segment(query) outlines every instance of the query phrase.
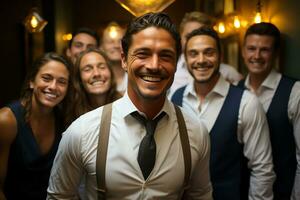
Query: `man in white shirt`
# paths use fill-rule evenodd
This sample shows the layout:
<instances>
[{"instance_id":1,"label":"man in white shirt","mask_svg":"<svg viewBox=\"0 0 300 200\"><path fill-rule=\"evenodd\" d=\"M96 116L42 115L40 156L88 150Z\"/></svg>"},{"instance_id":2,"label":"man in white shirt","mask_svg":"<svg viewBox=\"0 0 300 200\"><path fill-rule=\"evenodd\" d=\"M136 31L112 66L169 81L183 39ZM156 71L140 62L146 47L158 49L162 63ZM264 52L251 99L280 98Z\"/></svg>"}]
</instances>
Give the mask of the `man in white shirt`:
<instances>
[{"instance_id":1,"label":"man in white shirt","mask_svg":"<svg viewBox=\"0 0 300 200\"><path fill-rule=\"evenodd\" d=\"M170 19L167 15L160 13L149 13L133 20L130 24L122 40L122 65L128 74L128 82L127 91L123 97L112 104L112 115L105 172L106 186L106 199L113 199L179 199L183 190L183 183L185 175L185 159L181 144L179 133L178 121L173 104L166 97L166 92L172 83L180 48L180 37ZM96 163L98 139L104 132L99 133L99 129L104 130L99 126L103 108L101 107L95 110L83 115L72 124L63 135L51 173L48 190L48 199L77 199L76 191L82 174L85 174L85 186L87 199L97 199L97 186L96 176L100 169L96 168ZM183 112L184 119L188 135L191 160L190 176L188 180L189 186L184 193L189 199L199 199L208 200L212 199L212 190L210 182L209 171L210 144L208 134L204 124L195 118ZM161 117L155 130L154 140L156 144L155 164L146 176L138 156L144 140L148 134L148 130L131 113L140 113L144 118L156 120L156 116ZM148 162L151 157L146 157Z\"/></svg>"},{"instance_id":2,"label":"man in white shirt","mask_svg":"<svg viewBox=\"0 0 300 200\"><path fill-rule=\"evenodd\" d=\"M300 200L300 82L287 77L274 70L274 65L280 45L280 32L274 24L264 23L254 24L248 28L245 35L242 54L249 73L245 80L239 83L254 93L261 102L266 113L270 129L270 136L273 154L274 168L277 177L274 186L274 199L286 200L289 199Z\"/></svg>"},{"instance_id":3,"label":"man in white shirt","mask_svg":"<svg viewBox=\"0 0 300 200\"><path fill-rule=\"evenodd\" d=\"M187 34L188 34L192 31L205 25L206 26L211 26L213 25L212 20L209 16L204 13L198 12L199 11L194 11L192 12L186 13L180 24L179 30L181 37L181 41L183 52L185 47L186 39ZM193 81L193 77L189 74L186 64L185 59L183 54L181 54L177 63L177 70L174 77L174 81L171 87L169 92L169 96L171 96L174 92L174 91L183 86ZM242 75L232 66L227 64L221 63L220 66L220 70L219 68L221 74L224 78L232 83L236 83L242 79Z\"/></svg>"},{"instance_id":4,"label":"man in white shirt","mask_svg":"<svg viewBox=\"0 0 300 200\"><path fill-rule=\"evenodd\" d=\"M219 70L221 53L220 40L216 32L211 27L202 27L191 32L187 37L185 52L185 56L189 70L195 81L177 90L172 97L172 101L182 106L202 119L206 125L210 133L211 143L211 152L210 165L211 179L213 187L213 198L216 200L242 200L246 199L257 200L261 199L268 200L273 200L272 186L275 176L273 171L271 146L269 138L269 132L265 114L261 105L255 96L251 93L229 83L220 75Z\"/></svg>"}]
</instances>

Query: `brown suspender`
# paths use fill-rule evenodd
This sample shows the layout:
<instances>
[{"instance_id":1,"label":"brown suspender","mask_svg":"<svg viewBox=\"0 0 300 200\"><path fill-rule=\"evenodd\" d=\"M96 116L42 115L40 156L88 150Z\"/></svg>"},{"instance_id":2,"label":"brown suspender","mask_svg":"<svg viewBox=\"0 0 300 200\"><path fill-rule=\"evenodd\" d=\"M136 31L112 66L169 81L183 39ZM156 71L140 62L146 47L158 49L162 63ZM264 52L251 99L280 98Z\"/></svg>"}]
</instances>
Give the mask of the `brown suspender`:
<instances>
[{"instance_id":1,"label":"brown suspender","mask_svg":"<svg viewBox=\"0 0 300 200\"><path fill-rule=\"evenodd\" d=\"M104 106L103 109L101 120L100 129L99 127L100 131L98 138L97 156L96 161L96 168L97 188L97 192L98 200L105 200L106 198L106 190L105 177L105 173L108 144L110 129L111 119L112 107L112 103L109 104Z\"/></svg>"},{"instance_id":2,"label":"brown suspender","mask_svg":"<svg viewBox=\"0 0 300 200\"><path fill-rule=\"evenodd\" d=\"M97 192L98 200L106 200L106 193L105 174L106 164L107 152L111 122L112 104L113 103L103 106L102 118L101 116L100 132L98 138L98 143L96 163ZM189 140L185 122L181 111L178 106L174 105L176 113L178 123L181 142L184 160L185 168L185 174L182 195L184 195L184 191L188 188L189 184L190 175L191 169L191 156ZM184 199L184 197L181 198Z\"/></svg>"}]
</instances>

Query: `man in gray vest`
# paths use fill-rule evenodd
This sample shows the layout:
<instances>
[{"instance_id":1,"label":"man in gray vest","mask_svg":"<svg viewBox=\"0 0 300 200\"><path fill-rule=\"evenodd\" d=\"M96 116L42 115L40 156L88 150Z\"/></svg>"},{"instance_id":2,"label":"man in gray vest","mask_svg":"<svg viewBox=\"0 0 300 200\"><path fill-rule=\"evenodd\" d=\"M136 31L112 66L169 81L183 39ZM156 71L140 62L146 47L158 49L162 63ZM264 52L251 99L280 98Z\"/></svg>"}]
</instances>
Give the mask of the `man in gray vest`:
<instances>
[{"instance_id":1,"label":"man in gray vest","mask_svg":"<svg viewBox=\"0 0 300 200\"><path fill-rule=\"evenodd\" d=\"M221 56L220 40L216 32L210 27L202 27L193 31L187 35L187 40L184 52L188 69L195 81L177 90L172 97L172 101L182 106L203 120L208 129L211 140L211 152L210 165L211 179L213 187L213 198L216 200L242 200L246 199L255 200L273 200L272 186L275 176L273 170L271 148L269 137L269 132L265 114L261 105L255 96L251 93L229 83L221 76L219 71Z\"/></svg>"},{"instance_id":2,"label":"man in gray vest","mask_svg":"<svg viewBox=\"0 0 300 200\"><path fill-rule=\"evenodd\" d=\"M130 24L122 40L122 65L128 74L128 82L127 91L122 98L110 104L112 111L106 105L83 115L72 124L63 135L51 173L48 190L48 199L77 199L77 190L82 174L85 174L85 186L87 199L93 200L98 199L168 199L175 200L181 198L183 194L186 199L212 200L212 190L210 182L209 171L210 144L207 129L199 120L176 107L166 98L167 91L172 83L180 50L180 37L169 17L162 13L149 13L133 20ZM101 138L109 132L107 145L101 145L105 140ZM107 150L106 157L100 156ZM103 123L109 118L110 123Z\"/></svg>"},{"instance_id":3,"label":"man in gray vest","mask_svg":"<svg viewBox=\"0 0 300 200\"><path fill-rule=\"evenodd\" d=\"M274 186L274 199L279 200L300 199L300 82L287 77L277 72L274 68L275 62L280 45L280 32L274 24L262 22L264 23L254 24L248 28L245 35L242 54L249 73L245 80L239 83L240 85L252 91L258 98L262 104L267 116L268 122L270 129L270 136L272 147L274 166L274 170L277 177Z\"/></svg>"}]
</instances>

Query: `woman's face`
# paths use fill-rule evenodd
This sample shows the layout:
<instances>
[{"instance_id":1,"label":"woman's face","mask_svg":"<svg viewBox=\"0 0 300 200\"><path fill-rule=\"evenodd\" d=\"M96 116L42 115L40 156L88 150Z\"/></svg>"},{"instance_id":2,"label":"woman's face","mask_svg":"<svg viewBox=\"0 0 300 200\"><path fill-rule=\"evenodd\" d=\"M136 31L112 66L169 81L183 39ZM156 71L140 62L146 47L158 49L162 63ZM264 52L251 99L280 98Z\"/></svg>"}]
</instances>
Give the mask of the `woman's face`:
<instances>
[{"instance_id":1,"label":"woman's face","mask_svg":"<svg viewBox=\"0 0 300 200\"><path fill-rule=\"evenodd\" d=\"M33 89L33 101L40 105L53 108L63 100L66 95L68 87L69 79L69 72L67 68L63 63L53 60L48 62L40 68L38 72L35 77L35 79L30 82L30 88Z\"/></svg>"},{"instance_id":2,"label":"woman's face","mask_svg":"<svg viewBox=\"0 0 300 200\"><path fill-rule=\"evenodd\" d=\"M111 73L109 69L106 61L103 56L98 53L94 52L89 52L83 56L80 62L80 75L82 83L83 86L86 91L87 94L92 95L99 95L106 94L109 90L111 86Z\"/></svg>"}]
</instances>

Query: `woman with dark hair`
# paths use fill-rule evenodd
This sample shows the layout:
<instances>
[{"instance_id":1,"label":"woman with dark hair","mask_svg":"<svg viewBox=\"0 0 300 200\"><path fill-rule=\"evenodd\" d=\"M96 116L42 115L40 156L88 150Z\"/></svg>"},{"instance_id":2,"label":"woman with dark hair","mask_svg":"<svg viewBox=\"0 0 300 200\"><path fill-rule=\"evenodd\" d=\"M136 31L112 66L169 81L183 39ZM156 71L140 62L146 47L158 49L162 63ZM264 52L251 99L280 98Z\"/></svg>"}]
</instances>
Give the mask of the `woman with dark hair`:
<instances>
[{"instance_id":1,"label":"woman with dark hair","mask_svg":"<svg viewBox=\"0 0 300 200\"><path fill-rule=\"evenodd\" d=\"M117 92L115 78L112 69L105 53L98 49L94 48L90 48L80 53L73 69L73 81L74 86L70 92L70 97L68 109L67 123L70 123L81 115L96 108L112 102L121 97L122 95Z\"/></svg>"},{"instance_id":2,"label":"woman with dark hair","mask_svg":"<svg viewBox=\"0 0 300 200\"><path fill-rule=\"evenodd\" d=\"M0 109L0 199L35 199L37 200L46 198L46 191L50 172L53 162L64 127L62 116L62 104L67 92L69 84L71 64L61 56L55 53L46 53L35 61L30 71L27 76L20 99Z\"/></svg>"}]
</instances>

